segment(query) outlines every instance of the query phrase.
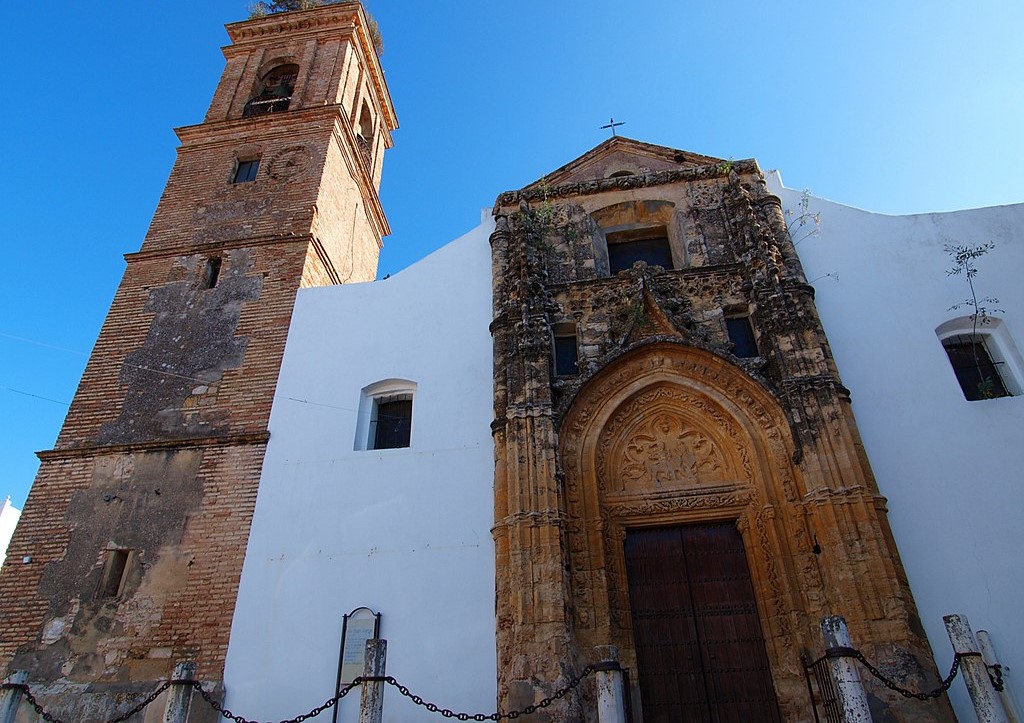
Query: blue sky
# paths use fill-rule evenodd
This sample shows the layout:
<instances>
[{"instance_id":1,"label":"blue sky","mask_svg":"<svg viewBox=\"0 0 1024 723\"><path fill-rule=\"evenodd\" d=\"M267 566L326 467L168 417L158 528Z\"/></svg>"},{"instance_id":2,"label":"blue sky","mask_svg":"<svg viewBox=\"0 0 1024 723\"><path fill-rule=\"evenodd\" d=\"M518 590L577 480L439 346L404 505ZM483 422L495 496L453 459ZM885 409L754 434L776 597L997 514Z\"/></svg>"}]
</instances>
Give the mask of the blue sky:
<instances>
[{"instance_id":1,"label":"blue sky","mask_svg":"<svg viewBox=\"0 0 1024 723\"><path fill-rule=\"evenodd\" d=\"M382 61L401 124L385 162L382 199L393 229L381 258L380 274L394 273L475 225L499 192L525 185L606 139L599 127L611 116L626 122L620 132L634 138L724 158L757 158L764 169L780 169L787 186L886 214L937 211L1024 201L1018 169L1024 161L1024 48L1024 4L1007 0L825 3L807 1L699 3L686 0L481 2L369 0L386 40ZM22 505L38 465L34 452L52 446L125 265L121 255L138 250L175 156L173 127L200 123L223 67L224 24L246 17L246 0L206 0L200 3L115 2L100 4L59 1L9 4L3 11L8 36L0 47L0 59L8 69L0 138L6 160L0 179L4 211L6 272L0 291L0 492Z\"/></svg>"}]
</instances>

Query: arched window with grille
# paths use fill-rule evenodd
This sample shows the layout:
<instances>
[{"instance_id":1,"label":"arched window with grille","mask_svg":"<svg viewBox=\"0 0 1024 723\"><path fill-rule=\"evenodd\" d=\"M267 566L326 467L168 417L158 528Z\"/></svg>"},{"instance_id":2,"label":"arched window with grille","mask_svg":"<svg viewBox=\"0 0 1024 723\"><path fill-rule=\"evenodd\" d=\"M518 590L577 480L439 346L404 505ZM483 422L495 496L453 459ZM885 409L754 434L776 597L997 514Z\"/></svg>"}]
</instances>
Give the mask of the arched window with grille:
<instances>
[{"instance_id":1,"label":"arched window with grille","mask_svg":"<svg viewBox=\"0 0 1024 723\"><path fill-rule=\"evenodd\" d=\"M242 117L250 117L289 110L299 69L297 64L283 64L273 68L267 73L262 78L255 95L247 102Z\"/></svg>"},{"instance_id":2,"label":"arched window with grille","mask_svg":"<svg viewBox=\"0 0 1024 723\"><path fill-rule=\"evenodd\" d=\"M355 450L373 450L407 448L411 446L413 401L417 386L415 382L403 379L386 379L367 386L362 389L358 413Z\"/></svg>"},{"instance_id":3,"label":"arched window with grille","mask_svg":"<svg viewBox=\"0 0 1024 723\"><path fill-rule=\"evenodd\" d=\"M1021 361L1014 342L1002 320L995 317L987 317L984 324L974 324L969 316L947 321L935 330L966 401L977 401L1017 395L1021 393L1020 376Z\"/></svg>"}]
</instances>

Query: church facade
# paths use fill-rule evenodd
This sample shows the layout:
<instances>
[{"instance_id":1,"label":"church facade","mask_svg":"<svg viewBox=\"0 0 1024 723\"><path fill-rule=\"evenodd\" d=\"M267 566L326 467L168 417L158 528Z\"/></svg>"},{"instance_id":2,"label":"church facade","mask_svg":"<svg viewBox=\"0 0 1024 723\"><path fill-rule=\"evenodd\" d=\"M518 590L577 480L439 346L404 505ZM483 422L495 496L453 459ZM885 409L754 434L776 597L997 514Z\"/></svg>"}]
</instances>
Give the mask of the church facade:
<instances>
[{"instance_id":1,"label":"church facade","mask_svg":"<svg viewBox=\"0 0 1024 723\"><path fill-rule=\"evenodd\" d=\"M8 557L0 577L3 661L27 672L35 691L57 714L109 716L188 658L231 710L248 717L289 718L324 702L337 688L342 615L365 607L380 615L380 636L388 640L388 672L427 700L471 713L518 709L545 699L595 659L595 646L616 645L629 675L634 720L807 720L812 718L801 657L821 654L820 618L845 615L856 646L903 686L931 690L946 671L941 614L956 612L989 629L1012 674L1024 632L1012 606L1024 580L1010 560L1024 541L1012 514L1021 506L1020 352L1024 299L1011 271L1024 263L1024 206L915 217L882 217L794 193L751 161L729 161L616 137L530 185L501 195L478 227L400 274L373 283L385 219L377 196L383 157L397 122L360 4L347 2L230 25L226 69L204 124L178 130L183 145L148 236L129 266L55 449L46 453ZM984 272L1002 303L981 328L968 323L943 245L990 242L999 265ZM875 720L945 721L969 715L961 691L928 703L906 700L868 681ZM593 720L593 689L585 685L534 720ZM385 720L430 720L429 713L388 692ZM963 371L963 349L988 356L982 380ZM810 213L821 213L812 238L791 230Z\"/></svg>"}]
</instances>

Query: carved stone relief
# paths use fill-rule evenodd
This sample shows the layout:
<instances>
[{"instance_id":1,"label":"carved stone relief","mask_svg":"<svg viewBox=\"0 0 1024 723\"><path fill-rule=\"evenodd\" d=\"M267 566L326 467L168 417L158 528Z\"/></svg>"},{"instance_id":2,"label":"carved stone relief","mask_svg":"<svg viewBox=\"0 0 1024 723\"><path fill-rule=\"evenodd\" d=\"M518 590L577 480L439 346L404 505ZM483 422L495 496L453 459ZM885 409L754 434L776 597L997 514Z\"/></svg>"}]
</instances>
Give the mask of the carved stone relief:
<instances>
[{"instance_id":1,"label":"carved stone relief","mask_svg":"<svg viewBox=\"0 0 1024 723\"><path fill-rule=\"evenodd\" d=\"M713 441L694 429L687 429L679 417L663 412L639 430L625 442L621 465L618 469L618 490L663 488L680 485L685 486L724 480L725 475L725 463L722 454Z\"/></svg>"}]
</instances>

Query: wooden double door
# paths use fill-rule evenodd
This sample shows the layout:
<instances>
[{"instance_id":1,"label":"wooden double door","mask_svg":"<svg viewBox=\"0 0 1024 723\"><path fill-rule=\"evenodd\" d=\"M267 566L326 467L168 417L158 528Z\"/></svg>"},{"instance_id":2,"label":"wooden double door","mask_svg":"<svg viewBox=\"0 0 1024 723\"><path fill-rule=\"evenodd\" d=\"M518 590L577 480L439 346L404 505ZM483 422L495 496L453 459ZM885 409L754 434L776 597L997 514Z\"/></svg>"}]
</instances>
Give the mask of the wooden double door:
<instances>
[{"instance_id":1,"label":"wooden double door","mask_svg":"<svg viewBox=\"0 0 1024 723\"><path fill-rule=\"evenodd\" d=\"M776 723L781 721L742 539L733 522L628 531L625 543L625 556L644 723Z\"/></svg>"}]
</instances>

